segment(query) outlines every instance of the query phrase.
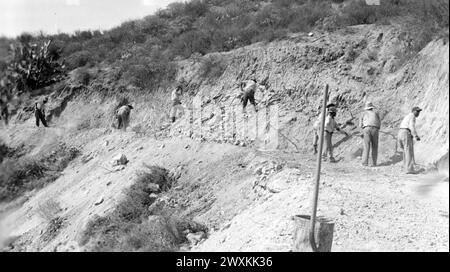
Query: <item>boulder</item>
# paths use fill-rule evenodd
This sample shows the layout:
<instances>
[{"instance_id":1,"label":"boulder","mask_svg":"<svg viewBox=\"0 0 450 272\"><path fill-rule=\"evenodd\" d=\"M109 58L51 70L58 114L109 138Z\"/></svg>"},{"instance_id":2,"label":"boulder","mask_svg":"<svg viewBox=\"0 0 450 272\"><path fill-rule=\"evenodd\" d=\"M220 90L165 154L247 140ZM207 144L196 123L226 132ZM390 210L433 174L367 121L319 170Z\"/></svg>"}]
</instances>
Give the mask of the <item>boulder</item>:
<instances>
[{"instance_id":1,"label":"boulder","mask_svg":"<svg viewBox=\"0 0 450 272\"><path fill-rule=\"evenodd\" d=\"M147 186L147 188L148 188L150 192L154 193L159 192L160 188L161 187L157 184L153 183L149 183Z\"/></svg>"},{"instance_id":2,"label":"boulder","mask_svg":"<svg viewBox=\"0 0 450 272\"><path fill-rule=\"evenodd\" d=\"M202 231L200 231L196 233L190 233L186 235L187 240L188 240L191 245L197 245L200 241L206 237L206 234Z\"/></svg>"},{"instance_id":3,"label":"boulder","mask_svg":"<svg viewBox=\"0 0 450 272\"><path fill-rule=\"evenodd\" d=\"M123 154L119 154L115 156L112 161L112 165L115 166L120 165L124 165L128 163L128 161L127 157Z\"/></svg>"}]
</instances>

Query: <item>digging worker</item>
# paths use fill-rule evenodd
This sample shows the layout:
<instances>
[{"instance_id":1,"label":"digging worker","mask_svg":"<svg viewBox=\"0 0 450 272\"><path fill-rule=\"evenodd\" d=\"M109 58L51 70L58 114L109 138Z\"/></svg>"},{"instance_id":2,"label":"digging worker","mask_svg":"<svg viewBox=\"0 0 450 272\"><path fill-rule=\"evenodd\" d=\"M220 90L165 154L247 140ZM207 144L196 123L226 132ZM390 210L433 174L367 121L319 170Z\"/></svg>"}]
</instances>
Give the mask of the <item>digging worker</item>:
<instances>
[{"instance_id":1,"label":"digging worker","mask_svg":"<svg viewBox=\"0 0 450 272\"><path fill-rule=\"evenodd\" d=\"M45 106L48 101L48 98L46 97L41 101L39 101L35 103L34 110L36 121L36 126L39 127L40 121L41 121L44 126L44 127L48 127L47 123L45 119Z\"/></svg>"},{"instance_id":2,"label":"digging worker","mask_svg":"<svg viewBox=\"0 0 450 272\"><path fill-rule=\"evenodd\" d=\"M254 106L255 112L258 112L255 100L255 92L257 88L257 83L255 79L251 79L240 83L240 95L243 107L244 112L249 101Z\"/></svg>"},{"instance_id":3,"label":"digging worker","mask_svg":"<svg viewBox=\"0 0 450 272\"><path fill-rule=\"evenodd\" d=\"M363 131L363 135L364 143L363 147L362 166L368 166L369 153L371 149L372 155L372 165L374 168L377 164L378 146L379 132L381 124L379 113L375 111L372 102L366 102L365 108L363 113L360 119L360 126Z\"/></svg>"},{"instance_id":4,"label":"digging worker","mask_svg":"<svg viewBox=\"0 0 450 272\"><path fill-rule=\"evenodd\" d=\"M178 85L172 92L171 96L171 100L172 104L170 114L171 122L174 123L176 119L177 115L177 113L182 112L183 112L183 106L182 108L181 98L183 90L182 86L180 85Z\"/></svg>"},{"instance_id":5,"label":"digging worker","mask_svg":"<svg viewBox=\"0 0 450 272\"><path fill-rule=\"evenodd\" d=\"M349 136L349 134L341 129L338 124L335 120L336 114L337 116L337 111L336 107L332 106L331 105L328 109L328 113L325 119L324 130L325 135L324 140L324 148L322 156L323 156L324 160L326 160L328 154L330 162L335 162L335 160L333 156L333 151L332 136L335 130L347 136Z\"/></svg>"},{"instance_id":6,"label":"digging worker","mask_svg":"<svg viewBox=\"0 0 450 272\"><path fill-rule=\"evenodd\" d=\"M416 122L416 118L419 116L422 109L418 107L413 107L412 112L405 116L400 125L398 134L398 138L399 146L403 149L403 153L404 169L407 174L413 174L415 170L414 169L415 160L414 157L414 147L413 138L420 142L420 138L417 133L415 126Z\"/></svg>"},{"instance_id":7,"label":"digging worker","mask_svg":"<svg viewBox=\"0 0 450 272\"><path fill-rule=\"evenodd\" d=\"M117 109L116 116L118 120L118 124L117 128L119 129L123 129L125 131L129 124L130 116L131 109L133 109L132 105L128 104L120 107Z\"/></svg>"}]
</instances>

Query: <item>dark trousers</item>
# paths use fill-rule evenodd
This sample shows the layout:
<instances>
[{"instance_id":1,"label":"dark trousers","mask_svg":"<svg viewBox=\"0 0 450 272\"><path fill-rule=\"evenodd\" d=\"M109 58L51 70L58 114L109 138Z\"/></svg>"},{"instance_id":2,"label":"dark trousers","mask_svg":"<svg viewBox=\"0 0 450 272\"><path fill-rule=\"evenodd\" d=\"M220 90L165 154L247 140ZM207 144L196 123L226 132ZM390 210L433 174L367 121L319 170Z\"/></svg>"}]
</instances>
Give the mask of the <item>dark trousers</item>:
<instances>
[{"instance_id":1,"label":"dark trousers","mask_svg":"<svg viewBox=\"0 0 450 272\"><path fill-rule=\"evenodd\" d=\"M124 115L119 115L117 116L118 122L118 129L126 130L127 126L128 128L129 122L129 114L122 114Z\"/></svg>"},{"instance_id":2,"label":"dark trousers","mask_svg":"<svg viewBox=\"0 0 450 272\"><path fill-rule=\"evenodd\" d=\"M0 114L1 114L1 119L3 119L6 126L8 125L9 117L8 111L5 107L5 110L4 108Z\"/></svg>"},{"instance_id":3,"label":"dark trousers","mask_svg":"<svg viewBox=\"0 0 450 272\"><path fill-rule=\"evenodd\" d=\"M364 146L362 159L363 163L363 165L368 165L369 153L372 152L372 165L375 166L377 165L378 146L379 134L379 129L376 127L366 126L368 127L364 127L363 132Z\"/></svg>"},{"instance_id":4,"label":"dark trousers","mask_svg":"<svg viewBox=\"0 0 450 272\"><path fill-rule=\"evenodd\" d=\"M44 127L48 127L47 122L46 122L44 114L40 111L42 110L37 109L35 110L36 126L39 127L39 121L41 121L44 126Z\"/></svg>"},{"instance_id":5,"label":"dark trousers","mask_svg":"<svg viewBox=\"0 0 450 272\"><path fill-rule=\"evenodd\" d=\"M244 94L242 98L243 108L247 108L246 107L248 103L249 100L250 102L255 108L256 110L256 104L254 96L255 95L251 93L248 93Z\"/></svg>"}]
</instances>

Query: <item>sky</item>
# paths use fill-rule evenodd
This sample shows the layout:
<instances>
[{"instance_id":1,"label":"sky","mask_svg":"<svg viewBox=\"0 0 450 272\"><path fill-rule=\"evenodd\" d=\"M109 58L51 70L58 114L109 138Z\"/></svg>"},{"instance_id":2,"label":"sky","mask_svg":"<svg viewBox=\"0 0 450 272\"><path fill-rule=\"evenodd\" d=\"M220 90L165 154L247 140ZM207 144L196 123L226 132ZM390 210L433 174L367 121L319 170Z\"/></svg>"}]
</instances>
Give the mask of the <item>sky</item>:
<instances>
[{"instance_id":1,"label":"sky","mask_svg":"<svg viewBox=\"0 0 450 272\"><path fill-rule=\"evenodd\" d=\"M77 30L105 30L119 25L128 20L142 18L149 15L173 2L183 2L180 0L0 0L0 36L14 37L24 32L36 33L42 30L45 34L64 33L71 33Z\"/></svg>"}]
</instances>

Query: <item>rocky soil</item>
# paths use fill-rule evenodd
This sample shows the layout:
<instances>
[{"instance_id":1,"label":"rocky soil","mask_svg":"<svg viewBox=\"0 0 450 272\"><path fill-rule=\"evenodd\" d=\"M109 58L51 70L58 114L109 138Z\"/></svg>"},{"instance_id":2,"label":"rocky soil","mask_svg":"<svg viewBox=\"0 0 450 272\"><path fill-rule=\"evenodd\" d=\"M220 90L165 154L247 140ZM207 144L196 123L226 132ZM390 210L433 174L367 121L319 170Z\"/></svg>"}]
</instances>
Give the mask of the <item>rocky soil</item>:
<instances>
[{"instance_id":1,"label":"rocky soil","mask_svg":"<svg viewBox=\"0 0 450 272\"><path fill-rule=\"evenodd\" d=\"M324 83L330 85L332 98L340 101L338 120L352 136L334 136L337 164L325 163L322 172L319 213L335 222L333 251L449 251L448 154L448 43L442 40L433 41L413 58L404 60L400 54L408 44L396 26L372 26L353 27L330 34L316 32L312 37L298 34L286 40L254 45L226 53L213 55L227 64L221 75L214 79L204 79L198 72L200 61L194 58L179 63L178 79L184 82L188 90L183 99L186 109L185 115L172 126L167 126L168 90L157 90L151 93L139 93L131 86L125 94L114 93L113 68L104 68L89 86L68 85L57 89L51 97L49 106L53 116L50 129L35 128L31 114L25 110L14 117L12 126L0 130L1 139L12 148L25 144L29 154L41 154L60 141L77 148L82 152L63 172L57 180L38 191L32 191L10 203L0 204L0 243L9 251L77 251L86 250L78 243L88 221L111 212L123 197L123 191L135 182L137 172L147 165L158 165L170 171L178 180L170 189L157 195L157 202L180 215L189 216L208 227L207 233L190 233L186 243L179 250L208 251L288 251L292 249L293 215L309 214L315 161L311 151L312 132L311 125L318 115ZM372 100L383 115L379 167L369 168L360 165L361 141L357 127L357 118L365 100ZM417 175L404 175L401 170L401 156L396 150L396 127L413 104L425 108L417 123L423 141L417 144L417 162L423 172ZM261 102L258 116L250 109L247 123L239 112L235 95L238 81L254 76L262 84L256 99ZM131 126L127 132L112 130L110 114L124 95L133 105ZM111 161L125 153L128 163L114 167ZM201 112L194 111L194 105L201 105ZM440 164L440 172L432 168Z\"/></svg>"}]
</instances>

